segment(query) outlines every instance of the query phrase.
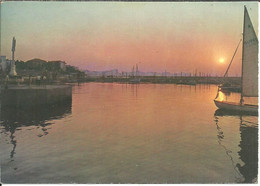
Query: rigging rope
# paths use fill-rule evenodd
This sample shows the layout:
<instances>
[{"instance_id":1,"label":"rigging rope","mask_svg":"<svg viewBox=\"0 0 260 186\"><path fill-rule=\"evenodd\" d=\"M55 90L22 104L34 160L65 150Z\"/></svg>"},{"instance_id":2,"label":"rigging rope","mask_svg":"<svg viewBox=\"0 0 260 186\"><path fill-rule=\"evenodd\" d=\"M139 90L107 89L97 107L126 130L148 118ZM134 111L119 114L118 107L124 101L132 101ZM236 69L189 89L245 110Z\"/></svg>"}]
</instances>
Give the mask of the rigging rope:
<instances>
[{"instance_id":1,"label":"rigging rope","mask_svg":"<svg viewBox=\"0 0 260 186\"><path fill-rule=\"evenodd\" d=\"M236 53L240 44L242 40L241 38L236 49L233 56L232 57L232 58L228 67L224 75L224 77L226 77L228 73L230 67L232 63Z\"/></svg>"}]
</instances>

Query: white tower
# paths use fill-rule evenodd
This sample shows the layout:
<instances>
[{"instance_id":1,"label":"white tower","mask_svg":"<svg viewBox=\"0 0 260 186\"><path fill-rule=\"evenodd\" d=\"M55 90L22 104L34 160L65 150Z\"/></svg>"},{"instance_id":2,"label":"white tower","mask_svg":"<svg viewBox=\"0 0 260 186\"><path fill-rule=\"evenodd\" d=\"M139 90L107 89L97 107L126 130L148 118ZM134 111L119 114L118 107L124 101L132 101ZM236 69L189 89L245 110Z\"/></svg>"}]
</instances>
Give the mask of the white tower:
<instances>
[{"instance_id":1,"label":"white tower","mask_svg":"<svg viewBox=\"0 0 260 186\"><path fill-rule=\"evenodd\" d=\"M14 55L16 45L16 41L14 36L13 38L12 43L12 55L11 68L9 74L9 75L14 76L16 76L17 75L15 66Z\"/></svg>"}]
</instances>

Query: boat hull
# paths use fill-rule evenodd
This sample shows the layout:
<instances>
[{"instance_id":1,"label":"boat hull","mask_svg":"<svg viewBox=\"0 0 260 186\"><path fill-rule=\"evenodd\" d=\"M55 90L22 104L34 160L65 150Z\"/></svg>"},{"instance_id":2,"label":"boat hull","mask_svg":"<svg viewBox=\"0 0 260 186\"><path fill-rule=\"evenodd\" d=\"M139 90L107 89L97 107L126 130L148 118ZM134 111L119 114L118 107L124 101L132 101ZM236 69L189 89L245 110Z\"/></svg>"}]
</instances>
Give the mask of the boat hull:
<instances>
[{"instance_id":1,"label":"boat hull","mask_svg":"<svg viewBox=\"0 0 260 186\"><path fill-rule=\"evenodd\" d=\"M221 101L214 100L215 104L219 109L228 110L243 112L259 113L258 112L258 106L256 105L249 105L245 104L241 105L237 103Z\"/></svg>"},{"instance_id":2,"label":"boat hull","mask_svg":"<svg viewBox=\"0 0 260 186\"><path fill-rule=\"evenodd\" d=\"M195 87L196 83L190 82L185 83L187 82L185 82L181 83L183 82L179 82L175 84L188 85L194 85Z\"/></svg>"},{"instance_id":3,"label":"boat hull","mask_svg":"<svg viewBox=\"0 0 260 186\"><path fill-rule=\"evenodd\" d=\"M239 87L232 86L228 87L224 86L219 86L220 90L223 92L236 92L240 93L241 91L241 87L237 86Z\"/></svg>"},{"instance_id":4,"label":"boat hull","mask_svg":"<svg viewBox=\"0 0 260 186\"><path fill-rule=\"evenodd\" d=\"M140 78L136 78L134 79L130 79L129 83L134 83L132 84L140 83L141 79Z\"/></svg>"}]
</instances>

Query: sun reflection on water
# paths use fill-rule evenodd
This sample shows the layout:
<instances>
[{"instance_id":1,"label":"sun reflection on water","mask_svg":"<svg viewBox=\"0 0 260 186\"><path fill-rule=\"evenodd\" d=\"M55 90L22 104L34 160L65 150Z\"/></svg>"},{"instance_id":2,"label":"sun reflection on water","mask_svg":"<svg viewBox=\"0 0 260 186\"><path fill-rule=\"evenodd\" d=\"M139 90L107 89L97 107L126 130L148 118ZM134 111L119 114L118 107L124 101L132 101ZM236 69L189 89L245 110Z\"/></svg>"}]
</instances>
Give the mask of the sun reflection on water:
<instances>
[{"instance_id":1,"label":"sun reflection on water","mask_svg":"<svg viewBox=\"0 0 260 186\"><path fill-rule=\"evenodd\" d=\"M225 96L223 92L220 91L218 95L219 102L220 101L224 101Z\"/></svg>"}]
</instances>

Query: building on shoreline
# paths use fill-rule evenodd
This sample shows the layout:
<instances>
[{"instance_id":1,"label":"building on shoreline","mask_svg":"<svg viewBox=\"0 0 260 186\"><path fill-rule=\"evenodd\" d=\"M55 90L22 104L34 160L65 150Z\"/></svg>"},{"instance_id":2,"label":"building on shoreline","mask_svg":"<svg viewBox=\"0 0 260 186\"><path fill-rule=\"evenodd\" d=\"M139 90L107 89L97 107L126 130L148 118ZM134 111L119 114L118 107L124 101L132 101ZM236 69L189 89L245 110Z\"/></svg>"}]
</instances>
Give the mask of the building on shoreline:
<instances>
[{"instance_id":1,"label":"building on shoreline","mask_svg":"<svg viewBox=\"0 0 260 186\"><path fill-rule=\"evenodd\" d=\"M2 72L6 72L10 67L11 63L11 60L6 59L6 56L0 56L0 69Z\"/></svg>"}]
</instances>

